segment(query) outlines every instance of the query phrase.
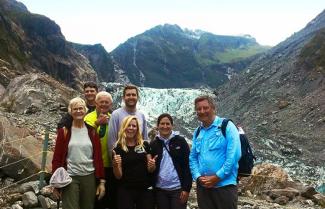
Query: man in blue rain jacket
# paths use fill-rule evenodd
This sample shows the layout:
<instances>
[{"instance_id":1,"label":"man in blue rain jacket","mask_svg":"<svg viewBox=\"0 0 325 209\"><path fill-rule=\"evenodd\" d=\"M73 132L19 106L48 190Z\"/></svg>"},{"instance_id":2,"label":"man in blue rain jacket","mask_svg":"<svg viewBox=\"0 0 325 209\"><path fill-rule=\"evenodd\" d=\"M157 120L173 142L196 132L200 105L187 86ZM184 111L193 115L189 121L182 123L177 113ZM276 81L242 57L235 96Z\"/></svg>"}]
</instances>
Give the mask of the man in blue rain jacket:
<instances>
[{"instance_id":1,"label":"man in blue rain jacket","mask_svg":"<svg viewBox=\"0 0 325 209\"><path fill-rule=\"evenodd\" d=\"M241 148L238 130L234 124L230 121L226 128L226 139L221 132L221 126L223 119L217 116L214 101L210 96L201 96L195 99L195 110L198 118L201 124L194 132L193 137L192 147L189 158L190 162L190 167L193 179L197 182L197 200L200 209L237 209L237 202L238 198L237 193L237 180L238 162L241 156Z\"/></svg>"}]
</instances>

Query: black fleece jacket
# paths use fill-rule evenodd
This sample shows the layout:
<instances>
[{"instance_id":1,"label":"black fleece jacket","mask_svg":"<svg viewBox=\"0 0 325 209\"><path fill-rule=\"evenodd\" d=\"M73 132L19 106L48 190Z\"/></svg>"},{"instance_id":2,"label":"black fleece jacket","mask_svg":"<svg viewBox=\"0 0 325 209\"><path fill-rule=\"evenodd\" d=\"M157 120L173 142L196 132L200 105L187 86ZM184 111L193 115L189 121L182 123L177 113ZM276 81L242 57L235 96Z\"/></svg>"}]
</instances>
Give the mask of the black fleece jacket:
<instances>
[{"instance_id":1,"label":"black fleece jacket","mask_svg":"<svg viewBox=\"0 0 325 209\"><path fill-rule=\"evenodd\" d=\"M192 186L192 178L189 166L189 156L190 150L188 145L186 141L183 137L176 135L174 137L170 139L169 146L169 152L181 183L181 185L182 191L186 191L189 192ZM150 143L152 157L153 156L158 155L157 159L156 160L156 169L153 174L154 185L156 185L157 180L159 172L161 160L162 159L163 149L164 146L162 141L157 137Z\"/></svg>"}]
</instances>

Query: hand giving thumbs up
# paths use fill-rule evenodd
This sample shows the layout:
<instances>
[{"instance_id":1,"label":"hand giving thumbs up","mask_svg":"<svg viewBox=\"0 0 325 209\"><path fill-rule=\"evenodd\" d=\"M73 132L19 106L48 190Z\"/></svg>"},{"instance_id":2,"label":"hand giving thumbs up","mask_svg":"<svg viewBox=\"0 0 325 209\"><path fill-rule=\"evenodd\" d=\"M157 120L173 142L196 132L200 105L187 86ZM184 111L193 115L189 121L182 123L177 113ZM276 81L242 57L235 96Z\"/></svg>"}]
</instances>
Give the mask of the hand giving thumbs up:
<instances>
[{"instance_id":1,"label":"hand giving thumbs up","mask_svg":"<svg viewBox=\"0 0 325 209\"><path fill-rule=\"evenodd\" d=\"M156 160L158 156L159 155L155 155L152 159L151 155L148 155L148 163L147 161L148 170L149 172L153 172L155 170L156 166Z\"/></svg>"},{"instance_id":2,"label":"hand giving thumbs up","mask_svg":"<svg viewBox=\"0 0 325 209\"><path fill-rule=\"evenodd\" d=\"M113 166L120 167L121 167L122 163L122 159L120 155L117 155L115 151L113 150L112 149L113 161Z\"/></svg>"}]
</instances>

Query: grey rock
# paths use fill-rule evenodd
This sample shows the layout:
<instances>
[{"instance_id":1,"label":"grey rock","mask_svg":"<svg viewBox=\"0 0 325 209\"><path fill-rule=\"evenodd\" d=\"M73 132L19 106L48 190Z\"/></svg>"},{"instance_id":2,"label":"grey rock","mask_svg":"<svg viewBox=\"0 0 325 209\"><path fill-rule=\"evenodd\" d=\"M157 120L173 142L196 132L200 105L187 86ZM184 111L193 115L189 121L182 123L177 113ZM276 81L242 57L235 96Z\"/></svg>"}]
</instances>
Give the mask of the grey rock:
<instances>
[{"instance_id":1,"label":"grey rock","mask_svg":"<svg viewBox=\"0 0 325 209\"><path fill-rule=\"evenodd\" d=\"M5 178L3 185L3 187L11 185L13 182L14 184L14 179L12 178Z\"/></svg>"},{"instance_id":2,"label":"grey rock","mask_svg":"<svg viewBox=\"0 0 325 209\"><path fill-rule=\"evenodd\" d=\"M21 201L17 201L13 204L19 204L17 205L23 206L23 202L20 200Z\"/></svg>"},{"instance_id":3,"label":"grey rock","mask_svg":"<svg viewBox=\"0 0 325 209\"><path fill-rule=\"evenodd\" d=\"M50 208L53 209L57 209L57 201L53 201L52 199L48 198L48 200L50 204ZM60 201L60 205L62 208L62 201Z\"/></svg>"},{"instance_id":4,"label":"grey rock","mask_svg":"<svg viewBox=\"0 0 325 209\"><path fill-rule=\"evenodd\" d=\"M34 192L29 191L29 192L24 193L22 197L22 199L24 206L28 208L37 206L38 205L38 201L37 197Z\"/></svg>"},{"instance_id":5,"label":"grey rock","mask_svg":"<svg viewBox=\"0 0 325 209\"><path fill-rule=\"evenodd\" d=\"M8 86L9 91L4 95L0 105L6 108L8 111L17 113L34 114L39 112L44 109L51 109L55 103L67 103L76 92L69 88L64 86L56 81L52 78L43 74L29 74L14 78Z\"/></svg>"},{"instance_id":6,"label":"grey rock","mask_svg":"<svg viewBox=\"0 0 325 209\"><path fill-rule=\"evenodd\" d=\"M267 125L269 123L266 121L264 121L260 124L263 125Z\"/></svg>"},{"instance_id":7,"label":"grey rock","mask_svg":"<svg viewBox=\"0 0 325 209\"><path fill-rule=\"evenodd\" d=\"M309 186L307 187L301 192L301 196L309 199L313 199L313 196L317 193L314 187Z\"/></svg>"},{"instance_id":8,"label":"grey rock","mask_svg":"<svg viewBox=\"0 0 325 209\"><path fill-rule=\"evenodd\" d=\"M43 209L47 209L51 208L51 201L50 203L49 198L42 196L44 195L40 195L37 197L39 201L41 206L42 206Z\"/></svg>"},{"instance_id":9,"label":"grey rock","mask_svg":"<svg viewBox=\"0 0 325 209\"><path fill-rule=\"evenodd\" d=\"M325 208L325 196L321 194L316 194L312 197L314 197L313 201L317 204Z\"/></svg>"},{"instance_id":10,"label":"grey rock","mask_svg":"<svg viewBox=\"0 0 325 209\"><path fill-rule=\"evenodd\" d=\"M39 172L41 159L42 143L35 138L35 137L31 135L31 129L36 130L38 129L36 121L42 121L36 117L32 117L27 120L33 128L29 129L28 125L24 124L22 128L20 128L13 124L9 119L16 118L20 118L14 114L9 114L5 116L0 115L0 136L3 135L6 139L6 143L7 149L0 150L1 157L0 160L0 164L4 166L10 163L18 162L12 165L2 168L2 173L13 178L14 179L19 180L23 179L32 175L37 176L35 174ZM51 162L52 161L48 160L46 166L46 170L51 170ZM47 153L48 159L51 159L53 153L49 152L51 153ZM44 119L41 120L48 120L49 117L40 116ZM16 161L24 158L30 158L27 160L23 160L19 162Z\"/></svg>"},{"instance_id":11,"label":"grey rock","mask_svg":"<svg viewBox=\"0 0 325 209\"><path fill-rule=\"evenodd\" d=\"M314 202L312 200L308 199L303 202L304 203L308 205L311 206L315 205L314 204Z\"/></svg>"},{"instance_id":12,"label":"grey rock","mask_svg":"<svg viewBox=\"0 0 325 209\"><path fill-rule=\"evenodd\" d=\"M242 209L250 209L254 208L250 205L245 205L240 208Z\"/></svg>"},{"instance_id":13,"label":"grey rock","mask_svg":"<svg viewBox=\"0 0 325 209\"><path fill-rule=\"evenodd\" d=\"M11 209L22 209L24 208L19 205L19 204L15 204L11 206Z\"/></svg>"},{"instance_id":14,"label":"grey rock","mask_svg":"<svg viewBox=\"0 0 325 209\"><path fill-rule=\"evenodd\" d=\"M267 190L267 194L272 198L275 199L279 197L284 196L288 197L289 201L290 200L294 199L294 197L298 196L300 192L298 190L291 188L287 188L283 189L275 189L268 191Z\"/></svg>"},{"instance_id":15,"label":"grey rock","mask_svg":"<svg viewBox=\"0 0 325 209\"><path fill-rule=\"evenodd\" d=\"M22 193L24 193L28 191L32 191L36 193L38 193L38 189L39 181L30 181L32 182L27 182L20 185L19 187L19 191Z\"/></svg>"},{"instance_id":16,"label":"grey rock","mask_svg":"<svg viewBox=\"0 0 325 209\"><path fill-rule=\"evenodd\" d=\"M273 201L280 205L286 205L288 203L289 199L289 198L285 196L281 196L277 198Z\"/></svg>"},{"instance_id":17,"label":"grey rock","mask_svg":"<svg viewBox=\"0 0 325 209\"><path fill-rule=\"evenodd\" d=\"M4 86L0 84L0 101L1 99L1 98L4 94L6 89L5 88Z\"/></svg>"}]
</instances>

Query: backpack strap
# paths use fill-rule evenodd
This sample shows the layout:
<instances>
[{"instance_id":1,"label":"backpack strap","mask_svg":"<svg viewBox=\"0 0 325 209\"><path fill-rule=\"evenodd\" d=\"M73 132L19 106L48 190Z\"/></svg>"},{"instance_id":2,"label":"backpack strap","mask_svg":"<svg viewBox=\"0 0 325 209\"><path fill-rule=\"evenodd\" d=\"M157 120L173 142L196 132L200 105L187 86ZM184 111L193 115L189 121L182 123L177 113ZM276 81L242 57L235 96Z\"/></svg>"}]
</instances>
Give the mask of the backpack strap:
<instances>
[{"instance_id":1,"label":"backpack strap","mask_svg":"<svg viewBox=\"0 0 325 209\"><path fill-rule=\"evenodd\" d=\"M162 143L164 147L168 153L170 157L172 157L170 152L169 147L168 149L164 141L162 141Z\"/></svg>"},{"instance_id":2,"label":"backpack strap","mask_svg":"<svg viewBox=\"0 0 325 209\"><path fill-rule=\"evenodd\" d=\"M201 128L201 126L198 126L195 136L195 138L197 138L200 132Z\"/></svg>"},{"instance_id":3,"label":"backpack strap","mask_svg":"<svg viewBox=\"0 0 325 209\"><path fill-rule=\"evenodd\" d=\"M224 119L222 122L222 123L220 128L222 133L225 138L226 138L226 128L228 124L229 121L233 122L232 121L231 119Z\"/></svg>"}]
</instances>

